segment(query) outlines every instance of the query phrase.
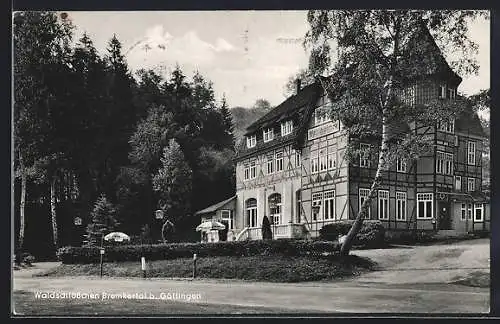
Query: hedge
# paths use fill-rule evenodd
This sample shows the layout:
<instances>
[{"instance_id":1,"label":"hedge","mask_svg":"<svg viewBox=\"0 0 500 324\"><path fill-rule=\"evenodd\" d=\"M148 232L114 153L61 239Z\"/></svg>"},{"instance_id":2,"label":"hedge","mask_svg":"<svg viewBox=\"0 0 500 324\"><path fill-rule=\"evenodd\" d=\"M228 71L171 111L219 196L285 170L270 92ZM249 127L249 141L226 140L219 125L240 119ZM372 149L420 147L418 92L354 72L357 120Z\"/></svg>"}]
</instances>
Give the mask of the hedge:
<instances>
[{"instance_id":1,"label":"hedge","mask_svg":"<svg viewBox=\"0 0 500 324\"><path fill-rule=\"evenodd\" d=\"M274 255L288 256L317 255L327 252L332 253L338 252L341 246L336 242L312 241L285 239L278 240L265 240L241 241L206 243L174 243L147 245L133 245L111 246L105 248L104 261L109 262L138 261L143 255L148 260L161 260L183 258L191 258L195 252L198 257L223 256L245 256ZM84 263L98 263L100 259L100 247L64 247L59 249L57 254L60 261L65 264Z\"/></svg>"},{"instance_id":2,"label":"hedge","mask_svg":"<svg viewBox=\"0 0 500 324\"><path fill-rule=\"evenodd\" d=\"M381 221L376 220L364 220L361 228L354 240L353 245L368 247L375 247L384 245L385 229ZM338 241L339 235L346 235L352 226L354 220L344 220L323 226L320 230L320 239L327 241Z\"/></svg>"}]
</instances>

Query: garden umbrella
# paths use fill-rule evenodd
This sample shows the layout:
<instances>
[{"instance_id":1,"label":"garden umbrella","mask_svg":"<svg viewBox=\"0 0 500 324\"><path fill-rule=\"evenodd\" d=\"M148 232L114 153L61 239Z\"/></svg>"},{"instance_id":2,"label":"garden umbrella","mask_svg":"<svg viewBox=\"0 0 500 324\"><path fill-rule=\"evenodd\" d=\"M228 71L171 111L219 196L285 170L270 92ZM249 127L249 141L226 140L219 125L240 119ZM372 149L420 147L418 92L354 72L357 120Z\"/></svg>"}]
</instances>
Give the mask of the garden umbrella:
<instances>
[{"instance_id":1,"label":"garden umbrella","mask_svg":"<svg viewBox=\"0 0 500 324\"><path fill-rule=\"evenodd\" d=\"M126 234L121 232L111 232L104 237L104 240L109 241L121 242L124 241L130 241L130 237Z\"/></svg>"},{"instance_id":2,"label":"garden umbrella","mask_svg":"<svg viewBox=\"0 0 500 324\"><path fill-rule=\"evenodd\" d=\"M225 225L219 222L215 221L206 221L208 222L204 222L197 226L196 231L211 230L223 230L225 229Z\"/></svg>"}]
</instances>

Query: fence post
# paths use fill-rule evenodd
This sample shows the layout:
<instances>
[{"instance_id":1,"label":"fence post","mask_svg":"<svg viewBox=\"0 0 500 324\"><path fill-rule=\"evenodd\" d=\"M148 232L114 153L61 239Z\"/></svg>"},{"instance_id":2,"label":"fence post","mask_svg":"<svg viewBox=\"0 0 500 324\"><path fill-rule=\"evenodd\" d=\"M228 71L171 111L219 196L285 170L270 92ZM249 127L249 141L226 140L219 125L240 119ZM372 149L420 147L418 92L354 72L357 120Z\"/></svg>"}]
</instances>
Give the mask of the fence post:
<instances>
[{"instance_id":1,"label":"fence post","mask_svg":"<svg viewBox=\"0 0 500 324\"><path fill-rule=\"evenodd\" d=\"M195 254L197 253L193 254L193 279L196 278L196 266L197 258L197 254Z\"/></svg>"}]
</instances>

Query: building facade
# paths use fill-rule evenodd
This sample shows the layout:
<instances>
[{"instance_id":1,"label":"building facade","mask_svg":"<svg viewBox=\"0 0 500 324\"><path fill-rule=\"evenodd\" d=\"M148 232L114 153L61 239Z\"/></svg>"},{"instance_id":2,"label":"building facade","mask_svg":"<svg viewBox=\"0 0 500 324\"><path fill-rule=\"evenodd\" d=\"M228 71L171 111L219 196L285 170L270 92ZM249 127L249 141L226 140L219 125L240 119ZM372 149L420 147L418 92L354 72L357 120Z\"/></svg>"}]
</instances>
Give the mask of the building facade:
<instances>
[{"instance_id":1,"label":"building facade","mask_svg":"<svg viewBox=\"0 0 500 324\"><path fill-rule=\"evenodd\" d=\"M329 119L327 112L331 103L318 82L301 88L298 81L296 93L247 128L246 139L238 149L236 159L236 191L233 230L235 239L262 239L261 226L264 215L269 217L274 238L300 238L317 237L321 228L327 224L341 220L354 219L367 196L376 172L378 154L360 155L358 159L348 162L345 155L347 145L371 145L348 136L342 121ZM388 231L419 231L424 230L464 232L489 231L489 199L482 192L482 154L485 135L478 117L472 110L462 113L457 119L431 126L411 124L397 126L400 132L414 132L428 138L433 144L433 152L412 161L397 160L394 166L384 172L383 179L369 208L368 218L381 221ZM428 78L413 81L397 95L407 103L415 105L428 103L433 100L455 100L461 78L451 70L432 39L428 39L434 46L435 52L429 55L439 55L439 63L429 71Z\"/></svg>"}]
</instances>

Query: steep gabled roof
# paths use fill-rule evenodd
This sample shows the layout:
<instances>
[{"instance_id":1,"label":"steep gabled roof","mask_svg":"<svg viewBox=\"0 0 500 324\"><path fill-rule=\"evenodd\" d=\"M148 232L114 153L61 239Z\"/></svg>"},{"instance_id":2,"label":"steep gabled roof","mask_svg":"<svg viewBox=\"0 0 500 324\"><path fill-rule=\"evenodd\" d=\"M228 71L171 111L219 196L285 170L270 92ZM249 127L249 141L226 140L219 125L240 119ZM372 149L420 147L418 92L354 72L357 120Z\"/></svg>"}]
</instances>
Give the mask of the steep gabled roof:
<instances>
[{"instance_id":1,"label":"steep gabled roof","mask_svg":"<svg viewBox=\"0 0 500 324\"><path fill-rule=\"evenodd\" d=\"M456 87L460 84L462 79L449 65L424 22L418 22L415 27L415 31L409 38L404 48L402 57L404 65L407 68L401 72L403 79L410 80L421 78L427 76L431 76L451 81Z\"/></svg>"},{"instance_id":2,"label":"steep gabled roof","mask_svg":"<svg viewBox=\"0 0 500 324\"><path fill-rule=\"evenodd\" d=\"M459 116L455 121L455 131L458 132L478 136L483 137L483 138L488 136L482 126L481 122L477 113L470 107L459 115Z\"/></svg>"},{"instance_id":3,"label":"steep gabled roof","mask_svg":"<svg viewBox=\"0 0 500 324\"><path fill-rule=\"evenodd\" d=\"M301 112L300 110L306 107L321 86L317 82L304 87L296 94L290 97L253 123L247 127L247 131L245 135L251 134L259 129L264 128L281 120L292 118L296 114Z\"/></svg>"}]
</instances>

